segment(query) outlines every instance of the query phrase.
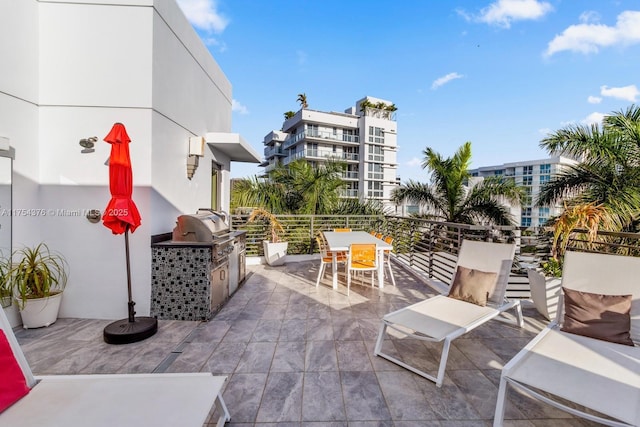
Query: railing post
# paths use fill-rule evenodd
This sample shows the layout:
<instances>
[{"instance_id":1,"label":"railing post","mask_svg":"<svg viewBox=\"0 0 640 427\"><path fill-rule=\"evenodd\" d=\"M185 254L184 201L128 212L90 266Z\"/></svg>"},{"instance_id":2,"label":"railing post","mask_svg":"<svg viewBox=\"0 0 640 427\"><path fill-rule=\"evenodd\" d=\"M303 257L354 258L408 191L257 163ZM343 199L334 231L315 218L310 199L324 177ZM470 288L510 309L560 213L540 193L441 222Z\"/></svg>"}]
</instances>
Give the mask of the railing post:
<instances>
[{"instance_id":1,"label":"railing post","mask_svg":"<svg viewBox=\"0 0 640 427\"><path fill-rule=\"evenodd\" d=\"M433 278L433 262L434 264L433 255L433 251L435 244L435 228L431 222L428 226L428 252L429 250L428 257L428 276Z\"/></svg>"},{"instance_id":2,"label":"railing post","mask_svg":"<svg viewBox=\"0 0 640 427\"><path fill-rule=\"evenodd\" d=\"M315 233L314 228L315 230L315 215L311 215L310 222L310 228L309 226L310 232L309 237L310 241L309 250L309 254L313 254L314 237Z\"/></svg>"}]
</instances>

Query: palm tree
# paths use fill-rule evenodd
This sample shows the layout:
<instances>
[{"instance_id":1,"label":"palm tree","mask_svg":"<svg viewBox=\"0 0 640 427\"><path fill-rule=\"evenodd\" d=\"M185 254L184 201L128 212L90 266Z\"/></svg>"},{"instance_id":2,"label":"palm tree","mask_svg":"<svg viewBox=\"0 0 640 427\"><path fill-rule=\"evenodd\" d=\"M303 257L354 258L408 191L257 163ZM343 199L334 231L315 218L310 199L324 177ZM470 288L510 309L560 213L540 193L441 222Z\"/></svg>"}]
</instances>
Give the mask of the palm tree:
<instances>
[{"instance_id":1,"label":"palm tree","mask_svg":"<svg viewBox=\"0 0 640 427\"><path fill-rule=\"evenodd\" d=\"M288 111L284 113L284 117L286 121L287 120L295 116L295 112L293 111Z\"/></svg>"},{"instance_id":2,"label":"palm tree","mask_svg":"<svg viewBox=\"0 0 640 427\"><path fill-rule=\"evenodd\" d=\"M368 99L364 99L360 104L360 110L365 116L366 114L368 109L373 107L373 105Z\"/></svg>"},{"instance_id":3,"label":"palm tree","mask_svg":"<svg viewBox=\"0 0 640 427\"><path fill-rule=\"evenodd\" d=\"M286 189L280 184L266 179L253 176L254 177L245 178L235 181L232 189L230 202L232 210L239 208L246 208L261 207L273 213L285 213L289 210L286 204Z\"/></svg>"},{"instance_id":4,"label":"palm tree","mask_svg":"<svg viewBox=\"0 0 640 427\"><path fill-rule=\"evenodd\" d=\"M536 205L541 206L554 205L566 200L568 207L589 204L600 205L609 212L613 230L632 230L636 228L640 214L640 107L632 105L625 111L615 112L604 118L602 127L595 125L572 125L554 132L541 141L540 146L546 149L552 155L565 154L581 160L579 164L568 168L557 175L541 188Z\"/></svg>"},{"instance_id":5,"label":"palm tree","mask_svg":"<svg viewBox=\"0 0 640 427\"><path fill-rule=\"evenodd\" d=\"M469 169L471 158L471 143L467 142L450 158L444 158L429 147L423 151L424 159L421 167L431 172L431 184L412 181L395 189L392 195L392 200L396 203L407 201L424 205L432 212L428 217L449 222L476 224L510 225L514 224L514 218L502 201L506 201L514 205L518 205L523 197L523 189L515 185L515 180L496 177L487 178L468 189L465 185L470 178Z\"/></svg>"},{"instance_id":6,"label":"palm tree","mask_svg":"<svg viewBox=\"0 0 640 427\"><path fill-rule=\"evenodd\" d=\"M299 159L286 166L279 166L271 172L270 177L266 179L255 177L238 180L234 185L231 200L232 208L245 207L259 207L264 208L275 214L331 214L338 205L340 200L340 190L346 185L342 178L342 173L346 167L345 163L330 160L318 166L314 167L303 159Z\"/></svg>"},{"instance_id":7,"label":"palm tree","mask_svg":"<svg viewBox=\"0 0 640 427\"><path fill-rule=\"evenodd\" d=\"M297 98L297 102L299 102L302 109L304 109L308 108L307 98L306 93L300 93Z\"/></svg>"},{"instance_id":8,"label":"palm tree","mask_svg":"<svg viewBox=\"0 0 640 427\"><path fill-rule=\"evenodd\" d=\"M286 202L292 213L303 214L327 214L332 212L339 202L339 191L346 185L341 176L346 168L346 163L330 160L315 167L303 159L299 159L284 167L276 168L271 176L271 180L286 188Z\"/></svg>"}]
</instances>

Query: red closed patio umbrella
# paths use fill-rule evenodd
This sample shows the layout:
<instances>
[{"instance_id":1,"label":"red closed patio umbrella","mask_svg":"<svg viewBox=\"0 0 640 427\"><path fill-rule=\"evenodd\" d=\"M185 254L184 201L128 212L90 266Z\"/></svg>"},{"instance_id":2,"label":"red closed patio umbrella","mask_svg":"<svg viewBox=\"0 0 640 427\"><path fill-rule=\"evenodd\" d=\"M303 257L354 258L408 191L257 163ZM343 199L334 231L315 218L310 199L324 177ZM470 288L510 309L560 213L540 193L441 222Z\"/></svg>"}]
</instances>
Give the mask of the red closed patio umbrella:
<instances>
[{"instance_id":1,"label":"red closed patio umbrella","mask_svg":"<svg viewBox=\"0 0 640 427\"><path fill-rule=\"evenodd\" d=\"M129 242L129 231L133 232L141 223L141 218L136 205L132 198L133 187L132 170L129 149L130 140L123 123L115 123L109 133L103 140L111 144L111 151L109 161L109 185L111 197L102 217L104 225L111 230L113 234L124 234L128 293L128 318L116 321L106 326L103 334L105 342L113 344L122 344L136 342L148 338L157 332L157 319L149 317L135 317L134 303L132 296Z\"/></svg>"}]
</instances>

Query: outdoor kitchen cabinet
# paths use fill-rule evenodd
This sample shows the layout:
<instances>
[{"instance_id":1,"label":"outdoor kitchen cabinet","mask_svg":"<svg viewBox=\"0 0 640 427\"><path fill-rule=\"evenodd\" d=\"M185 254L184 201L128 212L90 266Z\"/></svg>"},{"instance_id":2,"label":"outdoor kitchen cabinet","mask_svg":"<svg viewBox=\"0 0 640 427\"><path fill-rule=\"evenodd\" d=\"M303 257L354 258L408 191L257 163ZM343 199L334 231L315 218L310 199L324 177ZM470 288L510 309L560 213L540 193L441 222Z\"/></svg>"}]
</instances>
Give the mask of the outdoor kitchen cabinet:
<instances>
[{"instance_id":1,"label":"outdoor kitchen cabinet","mask_svg":"<svg viewBox=\"0 0 640 427\"><path fill-rule=\"evenodd\" d=\"M215 262L212 256L212 245L197 243L178 243L170 241L166 241L152 244L152 275L151 298L151 316L159 319L176 320L209 321L229 298L229 279L228 258L221 262Z\"/></svg>"},{"instance_id":2,"label":"outdoor kitchen cabinet","mask_svg":"<svg viewBox=\"0 0 640 427\"><path fill-rule=\"evenodd\" d=\"M185 320L210 320L229 298L239 285L240 276L244 277L244 267L245 231L230 231L227 213L201 208L196 214L180 215L172 232L152 237L152 264L151 315L160 319ZM230 258L233 258L233 274L230 275Z\"/></svg>"}]
</instances>

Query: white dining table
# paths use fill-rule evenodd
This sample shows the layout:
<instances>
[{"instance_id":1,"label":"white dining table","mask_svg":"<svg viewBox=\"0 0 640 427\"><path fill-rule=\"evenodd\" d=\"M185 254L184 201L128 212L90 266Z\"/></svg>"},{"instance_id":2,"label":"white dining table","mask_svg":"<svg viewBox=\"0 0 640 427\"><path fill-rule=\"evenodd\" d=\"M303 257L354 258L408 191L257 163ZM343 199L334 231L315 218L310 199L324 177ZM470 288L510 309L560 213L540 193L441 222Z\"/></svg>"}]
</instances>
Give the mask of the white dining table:
<instances>
[{"instance_id":1,"label":"white dining table","mask_svg":"<svg viewBox=\"0 0 640 427\"><path fill-rule=\"evenodd\" d=\"M332 270L332 281L333 289L338 289L337 260L337 252L348 252L351 244L356 243L363 243L376 244L378 252L378 285L381 290L384 286L384 251L393 249L392 245L364 231L339 232L325 231L323 233L326 239L328 248L327 249L333 253Z\"/></svg>"}]
</instances>

